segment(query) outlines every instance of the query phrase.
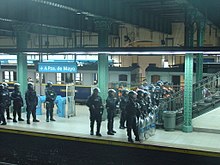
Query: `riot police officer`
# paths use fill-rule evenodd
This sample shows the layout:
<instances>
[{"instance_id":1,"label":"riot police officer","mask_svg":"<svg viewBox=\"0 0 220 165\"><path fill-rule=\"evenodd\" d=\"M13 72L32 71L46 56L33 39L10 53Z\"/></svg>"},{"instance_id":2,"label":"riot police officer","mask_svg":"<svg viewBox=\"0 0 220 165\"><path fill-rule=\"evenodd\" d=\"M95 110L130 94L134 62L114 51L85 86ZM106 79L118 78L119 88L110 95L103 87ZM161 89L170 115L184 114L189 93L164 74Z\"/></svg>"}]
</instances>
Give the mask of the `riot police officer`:
<instances>
[{"instance_id":1,"label":"riot police officer","mask_svg":"<svg viewBox=\"0 0 220 165\"><path fill-rule=\"evenodd\" d=\"M156 86L155 88L154 84L150 84L149 89L150 90L148 90L150 94L150 98L151 100L152 106L156 105L156 97L155 90Z\"/></svg>"},{"instance_id":2,"label":"riot police officer","mask_svg":"<svg viewBox=\"0 0 220 165\"><path fill-rule=\"evenodd\" d=\"M108 96L106 102L107 115L108 121L107 127L108 131L107 134L110 135L115 135L113 134L117 132L113 130L114 124L114 118L116 111L116 106L118 102L117 98L115 97L116 91L113 89L109 89L108 92Z\"/></svg>"},{"instance_id":3,"label":"riot police officer","mask_svg":"<svg viewBox=\"0 0 220 165\"><path fill-rule=\"evenodd\" d=\"M50 116L50 121L55 121L54 117L53 119L53 114L54 102L56 99L56 97L57 95L52 87L52 84L54 84L50 81L48 81L45 92L46 98L46 122L49 122L49 118Z\"/></svg>"},{"instance_id":4,"label":"riot police officer","mask_svg":"<svg viewBox=\"0 0 220 165\"><path fill-rule=\"evenodd\" d=\"M130 92L126 89L123 89L122 92L122 96L120 98L120 102L119 106L121 111L120 120L120 124L119 128L121 129L125 129L126 127L125 128L126 116L126 112L125 108L128 101L128 92Z\"/></svg>"},{"instance_id":5,"label":"riot police officer","mask_svg":"<svg viewBox=\"0 0 220 165\"><path fill-rule=\"evenodd\" d=\"M162 97L163 99L163 90L160 86L156 86L155 89L154 95L155 93L155 99L154 97L156 105L159 106L160 100Z\"/></svg>"},{"instance_id":6,"label":"riot police officer","mask_svg":"<svg viewBox=\"0 0 220 165\"><path fill-rule=\"evenodd\" d=\"M144 91L144 98L147 108L147 113L149 114L151 112L152 102L151 97L151 93L147 91Z\"/></svg>"},{"instance_id":7,"label":"riot police officer","mask_svg":"<svg viewBox=\"0 0 220 165\"><path fill-rule=\"evenodd\" d=\"M36 94L36 91L34 90L34 86L32 82L28 82L28 88L25 94L25 98L27 107L26 106L27 116L27 124L30 124L30 115L32 112L33 122L38 122L40 121L36 119L36 107L38 103L38 98Z\"/></svg>"},{"instance_id":8,"label":"riot police officer","mask_svg":"<svg viewBox=\"0 0 220 165\"><path fill-rule=\"evenodd\" d=\"M144 92L145 94L144 90L140 89L138 90L137 91L137 102L139 103L140 107L140 113L142 118L146 117L148 109L148 107L144 98Z\"/></svg>"},{"instance_id":9,"label":"riot police officer","mask_svg":"<svg viewBox=\"0 0 220 165\"><path fill-rule=\"evenodd\" d=\"M18 121L23 121L25 120L21 118L21 107L23 107L23 99L21 95L20 89L20 85L19 83L15 83L14 86L14 90L11 95L11 99L13 100L13 122L17 122L16 118L16 114L18 114Z\"/></svg>"},{"instance_id":10,"label":"riot police officer","mask_svg":"<svg viewBox=\"0 0 220 165\"><path fill-rule=\"evenodd\" d=\"M128 141L132 143L134 142L132 138L132 134L131 131L133 130L135 137L135 141L140 141L139 137L138 128L138 120L140 116L139 106L136 100L137 98L137 93L135 91L131 91L128 93L129 99L126 106L126 110L127 114L126 113L127 119L127 131Z\"/></svg>"},{"instance_id":11,"label":"riot police officer","mask_svg":"<svg viewBox=\"0 0 220 165\"><path fill-rule=\"evenodd\" d=\"M6 123L7 125L6 120L4 115L5 111L7 105L5 100L7 99L7 95L4 90L4 87L1 83L0 86L0 120L2 121L1 125L6 125Z\"/></svg>"},{"instance_id":12,"label":"riot police officer","mask_svg":"<svg viewBox=\"0 0 220 165\"><path fill-rule=\"evenodd\" d=\"M94 123L96 120L97 126L96 136L102 136L100 132L101 123L102 119L102 116L104 108L102 102L102 98L98 95L100 91L100 89L98 88L94 88L93 91L92 95L90 96L89 97L86 103L86 104L89 108L90 114L90 135L93 135L94 133Z\"/></svg>"},{"instance_id":13,"label":"riot police officer","mask_svg":"<svg viewBox=\"0 0 220 165\"><path fill-rule=\"evenodd\" d=\"M2 83L2 84L4 87L4 91L6 95L6 99L5 100L6 104L6 108L7 120L11 120L12 118L10 116L10 112L9 107L11 106L11 102L10 93L8 89L8 84L5 82Z\"/></svg>"}]
</instances>

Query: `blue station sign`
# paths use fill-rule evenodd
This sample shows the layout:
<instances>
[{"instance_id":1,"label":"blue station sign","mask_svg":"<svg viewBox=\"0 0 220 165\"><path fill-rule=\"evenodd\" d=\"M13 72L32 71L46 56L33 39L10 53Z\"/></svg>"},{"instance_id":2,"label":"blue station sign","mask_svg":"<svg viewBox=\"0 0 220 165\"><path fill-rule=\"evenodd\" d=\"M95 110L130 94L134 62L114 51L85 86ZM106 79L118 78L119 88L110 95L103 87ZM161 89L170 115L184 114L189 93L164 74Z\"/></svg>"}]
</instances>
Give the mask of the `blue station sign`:
<instances>
[{"instance_id":1,"label":"blue station sign","mask_svg":"<svg viewBox=\"0 0 220 165\"><path fill-rule=\"evenodd\" d=\"M57 63L53 62L42 62L38 63L38 72L49 72L64 73L76 73L77 71L77 66L75 62L55 62Z\"/></svg>"}]
</instances>

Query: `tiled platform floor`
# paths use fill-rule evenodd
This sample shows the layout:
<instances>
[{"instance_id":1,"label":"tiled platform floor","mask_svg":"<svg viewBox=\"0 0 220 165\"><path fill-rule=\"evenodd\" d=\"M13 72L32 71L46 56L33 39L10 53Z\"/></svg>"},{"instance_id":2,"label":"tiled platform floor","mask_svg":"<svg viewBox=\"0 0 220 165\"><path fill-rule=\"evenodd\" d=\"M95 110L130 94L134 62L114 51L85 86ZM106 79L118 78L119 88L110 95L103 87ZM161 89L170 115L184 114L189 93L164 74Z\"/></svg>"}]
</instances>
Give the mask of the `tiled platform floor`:
<instances>
[{"instance_id":1,"label":"tiled platform floor","mask_svg":"<svg viewBox=\"0 0 220 165\"><path fill-rule=\"evenodd\" d=\"M193 125L196 131L194 131L191 133L185 133L179 130L168 132L161 129L157 129L156 134L142 143L148 144L152 144L160 146L169 146L179 148L199 150L219 152L220 154L220 141L219 143L220 135L217 130L215 133L209 132L197 132L197 130L202 131L210 129L220 130L220 107L214 110L197 118L193 119ZM109 139L110 140L127 142L126 130L119 129L119 119L117 116L115 119L115 127L114 127L117 132L114 136L107 135L107 121L103 121L101 129L102 137L92 136L89 135L89 112L87 107L82 105L76 105L76 111L77 115L73 117L67 118L63 118L55 116L57 122L51 122L47 123L45 120L45 115L39 115L38 118L41 121L38 123L31 123L30 125L26 124L26 119L25 113L22 114L25 120L25 121L16 123L9 121L7 125L0 127L5 127L10 129L29 130L35 132L43 132L55 134L93 138Z\"/></svg>"}]
</instances>

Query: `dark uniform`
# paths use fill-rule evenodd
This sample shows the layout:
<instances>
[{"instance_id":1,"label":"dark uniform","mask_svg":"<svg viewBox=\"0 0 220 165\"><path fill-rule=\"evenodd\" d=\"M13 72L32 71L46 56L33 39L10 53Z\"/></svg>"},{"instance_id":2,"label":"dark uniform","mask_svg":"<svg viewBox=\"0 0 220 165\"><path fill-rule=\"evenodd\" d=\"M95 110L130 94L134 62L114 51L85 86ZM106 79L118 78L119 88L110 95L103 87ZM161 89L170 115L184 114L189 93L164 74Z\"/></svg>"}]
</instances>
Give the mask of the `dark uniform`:
<instances>
[{"instance_id":1,"label":"dark uniform","mask_svg":"<svg viewBox=\"0 0 220 165\"><path fill-rule=\"evenodd\" d=\"M122 90L122 96L120 98L120 104L119 104L121 112L120 119L120 124L119 128L121 129L125 129L126 127L125 128L126 116L126 110L125 108L128 101L128 90L124 90L126 89Z\"/></svg>"},{"instance_id":2,"label":"dark uniform","mask_svg":"<svg viewBox=\"0 0 220 165\"><path fill-rule=\"evenodd\" d=\"M50 116L50 121L55 121L54 117L53 119L53 114L54 102L56 99L56 97L57 95L52 87L52 82L48 82L46 88L45 92L46 98L46 121L49 122L49 118Z\"/></svg>"},{"instance_id":3,"label":"dark uniform","mask_svg":"<svg viewBox=\"0 0 220 165\"><path fill-rule=\"evenodd\" d=\"M137 97L137 102L139 103L140 107L140 114L142 118L146 117L148 112L148 104L147 104L145 99L144 98L144 91L142 90L138 90L137 93L138 94Z\"/></svg>"},{"instance_id":4,"label":"dark uniform","mask_svg":"<svg viewBox=\"0 0 220 165\"><path fill-rule=\"evenodd\" d=\"M20 85L19 83L15 83L14 86L14 90L11 95L11 99L13 100L13 122L17 122L16 118L16 114L18 114L18 121L23 121L25 120L21 118L21 107L23 107L23 100L21 94L21 92L19 90Z\"/></svg>"},{"instance_id":5,"label":"dark uniform","mask_svg":"<svg viewBox=\"0 0 220 165\"><path fill-rule=\"evenodd\" d=\"M94 123L96 120L97 124L97 128L96 135L99 136L103 136L100 134L101 120L102 122L103 107L104 109L102 102L102 98L98 95L99 91L99 88L95 88L93 91L93 93L88 99L86 104L89 108L90 114L90 135L93 135L94 133Z\"/></svg>"},{"instance_id":6,"label":"dark uniform","mask_svg":"<svg viewBox=\"0 0 220 165\"><path fill-rule=\"evenodd\" d=\"M147 108L147 113L149 114L151 111L152 101L151 100L151 96L150 92L146 91L144 93L144 98Z\"/></svg>"},{"instance_id":7,"label":"dark uniform","mask_svg":"<svg viewBox=\"0 0 220 165\"><path fill-rule=\"evenodd\" d=\"M1 83L0 88L0 120L2 121L1 125L6 125L7 124L6 121L5 116L4 113L5 115L5 110L7 106L6 101L5 101L7 98L7 94L4 90L4 87Z\"/></svg>"},{"instance_id":8,"label":"dark uniform","mask_svg":"<svg viewBox=\"0 0 220 165\"><path fill-rule=\"evenodd\" d=\"M128 102L126 106L126 110L127 114L126 113L127 119L127 132L128 140L129 142L133 142L131 130L133 130L135 137L135 141L140 141L139 137L138 128L138 119L140 116L139 106L137 102L136 101L136 96L137 96L136 92L132 91L131 90L128 94L129 98Z\"/></svg>"},{"instance_id":9,"label":"dark uniform","mask_svg":"<svg viewBox=\"0 0 220 165\"><path fill-rule=\"evenodd\" d=\"M2 83L4 87L4 91L6 95L6 99L5 100L6 104L6 108L7 120L11 120L12 118L10 116L10 112L9 107L11 106L11 102L10 93L8 89L8 84L4 82Z\"/></svg>"},{"instance_id":10,"label":"dark uniform","mask_svg":"<svg viewBox=\"0 0 220 165\"><path fill-rule=\"evenodd\" d=\"M106 105L107 113L108 123L107 128L108 130L107 134L110 135L115 135L113 134L117 132L113 130L114 118L116 111L116 106L118 102L118 100L115 96L116 91L113 89L109 89L108 94L107 100L106 101Z\"/></svg>"},{"instance_id":11,"label":"dark uniform","mask_svg":"<svg viewBox=\"0 0 220 165\"><path fill-rule=\"evenodd\" d=\"M154 97L156 105L159 106L160 100L163 96L163 90L159 87L161 86L156 86L155 91L155 99Z\"/></svg>"},{"instance_id":12,"label":"dark uniform","mask_svg":"<svg viewBox=\"0 0 220 165\"><path fill-rule=\"evenodd\" d=\"M36 91L34 89L33 83L29 82L28 85L28 89L25 94L25 98L27 107L26 106L27 116L27 124L30 124L30 114L32 113L33 118L33 122L38 122L40 121L36 119L36 107L38 103L38 98L36 94Z\"/></svg>"}]
</instances>

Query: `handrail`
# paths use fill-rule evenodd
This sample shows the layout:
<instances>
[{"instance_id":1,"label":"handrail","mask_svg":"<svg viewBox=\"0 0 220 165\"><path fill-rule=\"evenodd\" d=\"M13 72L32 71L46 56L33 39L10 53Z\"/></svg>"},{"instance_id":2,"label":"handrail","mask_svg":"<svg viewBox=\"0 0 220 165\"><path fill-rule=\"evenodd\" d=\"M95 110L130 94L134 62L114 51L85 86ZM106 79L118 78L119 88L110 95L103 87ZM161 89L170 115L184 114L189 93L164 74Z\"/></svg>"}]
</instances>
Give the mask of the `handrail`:
<instances>
[{"instance_id":1,"label":"handrail","mask_svg":"<svg viewBox=\"0 0 220 165\"><path fill-rule=\"evenodd\" d=\"M220 71L218 72L208 76L205 78L193 84L193 94L192 92L193 100L193 106L202 101L206 98L205 92L204 90L205 88L209 90L211 95L212 95L217 92L220 86L220 82L218 81L220 78ZM167 103L167 110L182 112L184 108L184 89L181 89L181 90L174 93L169 97L162 100ZM199 97L198 94L196 97L196 93L199 93Z\"/></svg>"}]
</instances>

